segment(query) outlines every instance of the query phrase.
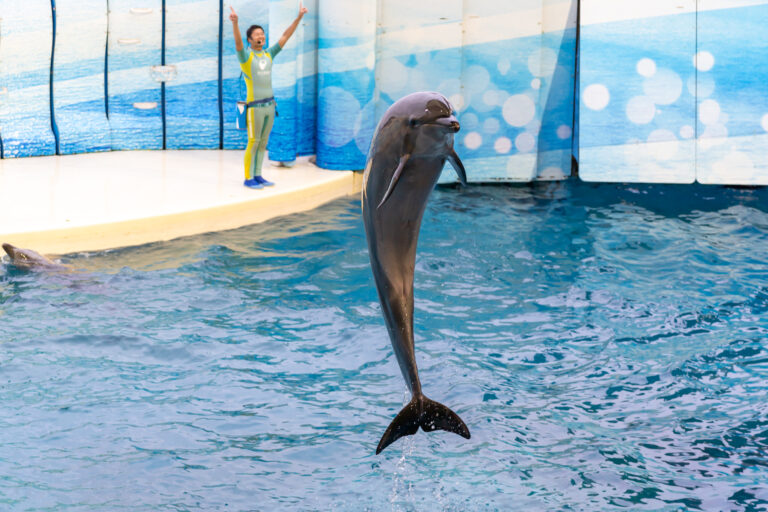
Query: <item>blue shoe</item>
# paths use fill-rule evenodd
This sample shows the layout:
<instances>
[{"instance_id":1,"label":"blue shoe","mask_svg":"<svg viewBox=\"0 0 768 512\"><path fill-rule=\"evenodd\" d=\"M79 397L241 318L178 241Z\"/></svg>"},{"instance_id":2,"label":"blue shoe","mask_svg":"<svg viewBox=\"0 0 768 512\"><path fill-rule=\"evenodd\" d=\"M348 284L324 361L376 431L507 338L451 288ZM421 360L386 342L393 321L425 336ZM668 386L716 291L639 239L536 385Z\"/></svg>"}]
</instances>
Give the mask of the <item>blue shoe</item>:
<instances>
[{"instance_id":1,"label":"blue shoe","mask_svg":"<svg viewBox=\"0 0 768 512\"><path fill-rule=\"evenodd\" d=\"M255 181L263 186L272 186L275 184L265 179L261 176L260 175L254 177L254 181Z\"/></svg>"},{"instance_id":2,"label":"blue shoe","mask_svg":"<svg viewBox=\"0 0 768 512\"><path fill-rule=\"evenodd\" d=\"M255 189L259 189L263 188L263 185L254 179L246 179L243 184L247 187L250 188Z\"/></svg>"}]
</instances>

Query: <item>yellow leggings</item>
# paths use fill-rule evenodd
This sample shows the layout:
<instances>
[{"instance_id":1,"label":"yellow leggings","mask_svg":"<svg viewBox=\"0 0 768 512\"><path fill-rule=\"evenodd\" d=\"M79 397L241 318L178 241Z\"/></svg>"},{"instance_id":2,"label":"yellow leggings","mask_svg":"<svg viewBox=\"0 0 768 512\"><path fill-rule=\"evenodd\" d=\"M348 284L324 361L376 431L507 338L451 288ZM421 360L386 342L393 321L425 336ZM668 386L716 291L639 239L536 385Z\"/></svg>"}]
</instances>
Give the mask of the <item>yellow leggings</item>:
<instances>
[{"instance_id":1,"label":"yellow leggings","mask_svg":"<svg viewBox=\"0 0 768 512\"><path fill-rule=\"evenodd\" d=\"M256 176L260 176L263 162L270 133L273 125L275 114L275 105L274 102L267 105L259 105L249 108L247 112L248 143L246 148L244 160L245 179L252 179Z\"/></svg>"}]
</instances>

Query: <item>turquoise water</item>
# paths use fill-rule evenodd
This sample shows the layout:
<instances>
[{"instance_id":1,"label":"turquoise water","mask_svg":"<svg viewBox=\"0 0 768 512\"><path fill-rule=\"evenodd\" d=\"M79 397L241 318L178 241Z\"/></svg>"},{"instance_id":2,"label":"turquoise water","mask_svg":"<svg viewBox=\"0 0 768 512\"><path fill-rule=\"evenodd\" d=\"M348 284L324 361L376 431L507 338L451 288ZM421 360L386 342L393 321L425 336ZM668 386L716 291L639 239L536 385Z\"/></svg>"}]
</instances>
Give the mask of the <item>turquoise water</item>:
<instances>
[{"instance_id":1,"label":"turquoise water","mask_svg":"<svg viewBox=\"0 0 768 512\"><path fill-rule=\"evenodd\" d=\"M402 439L378 456L373 455L381 434L405 401L405 386L392 354L370 274L358 198L341 199L317 210L233 231L108 252L71 255L62 260L81 270L70 273L25 272L3 264L0 274L0 510L450 510L765 510L768 506L768 348L767 191L695 186L613 186L573 183L436 190L426 214L416 263L416 349L425 393L459 413L472 431L472 440L441 432Z\"/></svg>"}]
</instances>

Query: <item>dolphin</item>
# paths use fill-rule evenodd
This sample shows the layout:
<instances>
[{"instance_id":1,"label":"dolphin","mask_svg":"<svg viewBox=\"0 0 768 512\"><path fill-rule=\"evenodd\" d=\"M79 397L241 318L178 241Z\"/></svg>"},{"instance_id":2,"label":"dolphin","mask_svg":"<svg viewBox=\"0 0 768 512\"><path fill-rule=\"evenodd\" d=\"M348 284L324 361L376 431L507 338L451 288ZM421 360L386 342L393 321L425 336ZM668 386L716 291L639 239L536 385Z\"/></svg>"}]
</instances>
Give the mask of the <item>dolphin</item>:
<instances>
[{"instance_id":1,"label":"dolphin","mask_svg":"<svg viewBox=\"0 0 768 512\"><path fill-rule=\"evenodd\" d=\"M402 373L412 397L387 428L376 449L377 455L400 437L415 434L420 426L424 431L445 430L470 439L470 432L459 416L447 407L426 397L422 392L415 356L413 329L413 286L416 249L420 227L428 198L436 183L446 162L450 162L457 172L462 184L466 185L466 175L463 165L453 148L453 137L460 127L449 101L441 94L434 92L417 92L401 98L385 112L373 136L363 177L362 208L372 270L390 339Z\"/></svg>"},{"instance_id":2,"label":"dolphin","mask_svg":"<svg viewBox=\"0 0 768 512\"><path fill-rule=\"evenodd\" d=\"M2 246L3 249L9 257L12 264L18 268L33 269L65 270L70 268L67 266L56 262L32 250L19 248L7 243L3 243Z\"/></svg>"}]
</instances>

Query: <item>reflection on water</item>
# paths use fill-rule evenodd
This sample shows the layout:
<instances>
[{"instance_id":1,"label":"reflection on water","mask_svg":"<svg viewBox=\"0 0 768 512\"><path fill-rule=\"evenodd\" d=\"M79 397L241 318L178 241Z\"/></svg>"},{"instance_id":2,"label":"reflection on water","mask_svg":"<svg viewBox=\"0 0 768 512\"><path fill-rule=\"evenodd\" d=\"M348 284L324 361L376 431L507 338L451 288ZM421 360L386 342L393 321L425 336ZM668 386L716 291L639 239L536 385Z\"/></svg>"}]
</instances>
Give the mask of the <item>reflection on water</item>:
<instances>
[{"instance_id":1,"label":"reflection on water","mask_svg":"<svg viewBox=\"0 0 768 512\"><path fill-rule=\"evenodd\" d=\"M80 271L71 273L22 272L6 264L0 269L0 443L0 509L98 510L554 510L650 509L759 510L768 507L768 405L768 349L766 345L768 204L766 191L693 186L626 186L559 184L438 189L427 210L417 255L415 316L417 355L425 393L457 411L474 434L469 442L448 433L419 434L399 441L378 457L373 454L380 436L403 403L404 385L392 353L371 278L357 197L337 201L317 210L246 228L135 248L61 257Z\"/></svg>"}]
</instances>

